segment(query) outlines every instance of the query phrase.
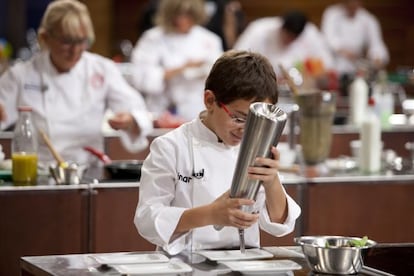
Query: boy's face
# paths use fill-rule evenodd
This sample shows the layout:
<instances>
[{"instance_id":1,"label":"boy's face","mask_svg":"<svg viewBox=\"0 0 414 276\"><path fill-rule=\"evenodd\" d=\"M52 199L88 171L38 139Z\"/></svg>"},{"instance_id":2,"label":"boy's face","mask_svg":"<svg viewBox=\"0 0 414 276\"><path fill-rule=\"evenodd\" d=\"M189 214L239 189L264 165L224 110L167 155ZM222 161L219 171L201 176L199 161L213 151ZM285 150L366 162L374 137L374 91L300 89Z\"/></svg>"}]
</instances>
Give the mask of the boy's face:
<instances>
[{"instance_id":1,"label":"boy's face","mask_svg":"<svg viewBox=\"0 0 414 276\"><path fill-rule=\"evenodd\" d=\"M205 101L208 112L207 113L206 124L218 137L225 144L231 146L235 146L241 143L250 104L254 101L239 99L226 104L221 103L216 101L214 94L210 90L211 94L205 93Z\"/></svg>"}]
</instances>

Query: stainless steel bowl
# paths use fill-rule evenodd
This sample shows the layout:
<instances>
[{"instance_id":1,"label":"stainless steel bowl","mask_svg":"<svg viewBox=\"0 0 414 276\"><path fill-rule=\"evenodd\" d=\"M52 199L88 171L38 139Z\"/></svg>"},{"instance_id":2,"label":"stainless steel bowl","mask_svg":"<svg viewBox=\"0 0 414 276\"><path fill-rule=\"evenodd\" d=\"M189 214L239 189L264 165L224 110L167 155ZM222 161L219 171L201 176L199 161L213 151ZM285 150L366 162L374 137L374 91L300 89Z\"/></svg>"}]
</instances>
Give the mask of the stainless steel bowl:
<instances>
[{"instance_id":1,"label":"stainless steel bowl","mask_svg":"<svg viewBox=\"0 0 414 276\"><path fill-rule=\"evenodd\" d=\"M353 274L358 273L362 269L363 263L361 253L361 251L376 245L376 241L368 240L365 246L361 247L351 247L348 242L352 240L361 240L361 238L354 237L334 236L302 236L294 239L297 244L301 245L304 254L308 264L314 272L333 274Z\"/></svg>"}]
</instances>

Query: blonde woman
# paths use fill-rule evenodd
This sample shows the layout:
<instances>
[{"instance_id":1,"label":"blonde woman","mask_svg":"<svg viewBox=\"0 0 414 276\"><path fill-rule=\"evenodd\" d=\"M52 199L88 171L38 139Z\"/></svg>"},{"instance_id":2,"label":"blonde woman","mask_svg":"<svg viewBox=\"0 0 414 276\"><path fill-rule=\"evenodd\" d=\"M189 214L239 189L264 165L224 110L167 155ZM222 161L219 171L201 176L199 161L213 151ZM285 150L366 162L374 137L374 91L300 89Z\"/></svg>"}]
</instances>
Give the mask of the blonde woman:
<instances>
[{"instance_id":1,"label":"blonde woman","mask_svg":"<svg viewBox=\"0 0 414 276\"><path fill-rule=\"evenodd\" d=\"M121 130L121 139L130 151L139 150L146 146L147 142L146 136L152 129L152 123L149 118L142 96L130 86L125 81L115 65L110 60L87 51L88 47L93 43L95 36L89 13L87 7L79 1L71 0L57 0L49 4L42 19L38 32L38 37L42 50L28 61L16 64L0 77L0 118L2 122L1 127L9 127L17 120L17 106L26 105L32 106L35 125L46 132L57 150L65 160L75 161L81 164L88 164L92 159L89 153L83 150L83 146L93 146L103 151L104 139L101 130L105 111L110 108L115 114L109 121L109 125L115 129ZM53 157L44 144L40 143L39 148L39 160L45 165L53 161Z\"/></svg>"},{"instance_id":2,"label":"blonde woman","mask_svg":"<svg viewBox=\"0 0 414 276\"><path fill-rule=\"evenodd\" d=\"M200 0L168 0L160 2L156 15L156 26L145 32L138 41L132 53L132 62L136 65L132 83L145 94L148 108L157 115L169 110L185 120L190 120L198 115L203 109L202 95L204 88L204 82L211 66L222 53L221 40L217 35L202 27L205 17L205 11L204 2Z\"/></svg>"}]
</instances>

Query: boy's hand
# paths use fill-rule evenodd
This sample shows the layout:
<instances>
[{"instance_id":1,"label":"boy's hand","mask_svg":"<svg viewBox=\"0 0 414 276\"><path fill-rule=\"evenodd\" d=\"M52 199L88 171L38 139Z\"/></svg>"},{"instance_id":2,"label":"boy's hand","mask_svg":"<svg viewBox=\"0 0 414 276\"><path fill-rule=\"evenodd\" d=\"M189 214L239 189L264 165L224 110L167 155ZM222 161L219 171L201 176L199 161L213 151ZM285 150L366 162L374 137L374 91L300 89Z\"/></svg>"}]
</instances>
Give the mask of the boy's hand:
<instances>
[{"instance_id":1,"label":"boy's hand","mask_svg":"<svg viewBox=\"0 0 414 276\"><path fill-rule=\"evenodd\" d=\"M279 153L276 147L272 146L271 150L272 156L273 154L273 159L269 158L262 158L260 157L256 158L254 168L253 166L248 168L248 177L251 179L261 180L263 185L265 189L270 186L274 184L276 180L278 180Z\"/></svg>"},{"instance_id":2,"label":"boy's hand","mask_svg":"<svg viewBox=\"0 0 414 276\"><path fill-rule=\"evenodd\" d=\"M211 210L212 220L214 225L233 226L242 229L246 229L258 221L259 215L245 212L239 209L244 205L253 205L254 201L249 199L235 198L230 198L230 192L228 191L211 203Z\"/></svg>"}]
</instances>

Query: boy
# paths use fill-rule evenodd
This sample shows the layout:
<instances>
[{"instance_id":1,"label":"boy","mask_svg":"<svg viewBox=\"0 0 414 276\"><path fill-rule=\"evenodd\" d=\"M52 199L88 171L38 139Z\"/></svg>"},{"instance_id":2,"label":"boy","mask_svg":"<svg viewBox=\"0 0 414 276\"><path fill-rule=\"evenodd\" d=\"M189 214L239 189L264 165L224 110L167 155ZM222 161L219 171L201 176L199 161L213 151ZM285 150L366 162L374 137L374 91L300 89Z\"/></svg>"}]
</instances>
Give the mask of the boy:
<instances>
[{"instance_id":1,"label":"boy","mask_svg":"<svg viewBox=\"0 0 414 276\"><path fill-rule=\"evenodd\" d=\"M140 234L148 240L172 255L177 254L190 246L195 250L218 248L233 248L239 246L238 228L245 229L246 247L260 247L259 224L261 229L275 236L286 235L293 230L295 221L300 214L300 208L286 193L278 177L278 152L274 146L271 150L274 158L259 158L255 161L260 167L249 167L249 177L262 180L263 184L255 202L247 199L229 198L229 192L248 111L251 103L259 101L276 104L278 95L276 76L270 63L261 55L244 51L230 51L223 54L215 63L206 81L204 96L205 111L201 112L198 118L154 140L150 148L150 153L143 165L140 186L139 201L134 220ZM254 205L256 210L261 210L258 214L247 213L240 210L241 205ZM214 225L226 226L220 231L214 230Z\"/></svg>"}]
</instances>

